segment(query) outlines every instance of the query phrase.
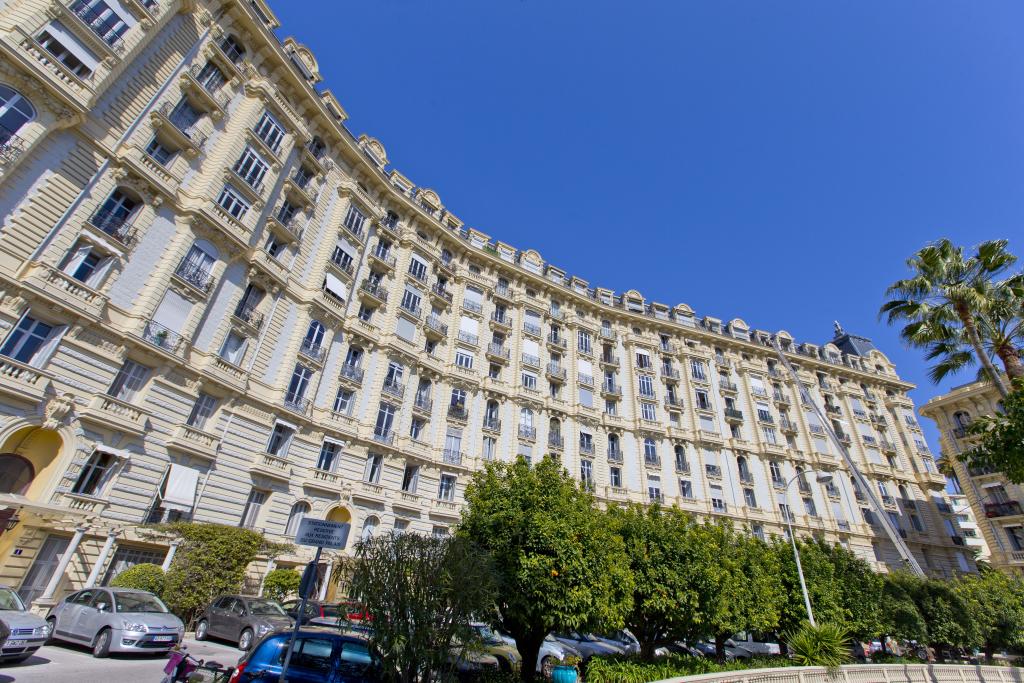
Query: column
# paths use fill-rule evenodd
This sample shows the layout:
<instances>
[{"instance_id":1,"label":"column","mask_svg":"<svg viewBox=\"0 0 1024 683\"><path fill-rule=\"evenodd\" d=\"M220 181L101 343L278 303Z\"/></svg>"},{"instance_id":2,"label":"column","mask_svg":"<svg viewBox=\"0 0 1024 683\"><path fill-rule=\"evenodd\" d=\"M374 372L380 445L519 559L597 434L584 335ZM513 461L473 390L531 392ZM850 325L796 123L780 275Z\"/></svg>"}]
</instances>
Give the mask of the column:
<instances>
[{"instance_id":1,"label":"column","mask_svg":"<svg viewBox=\"0 0 1024 683\"><path fill-rule=\"evenodd\" d=\"M327 592L334 566L335 560L331 559L327 564L322 582L319 589L318 600L322 602L326 599Z\"/></svg>"},{"instance_id":2,"label":"column","mask_svg":"<svg viewBox=\"0 0 1024 683\"><path fill-rule=\"evenodd\" d=\"M162 564L162 569L166 572L169 568L171 564L177 549L180 541L173 541L171 542L164 560Z\"/></svg>"},{"instance_id":3,"label":"column","mask_svg":"<svg viewBox=\"0 0 1024 683\"><path fill-rule=\"evenodd\" d=\"M267 576L276 568L276 559L272 558L268 560L266 571L261 580L260 587L258 592L258 596L262 597Z\"/></svg>"},{"instance_id":4,"label":"column","mask_svg":"<svg viewBox=\"0 0 1024 683\"><path fill-rule=\"evenodd\" d=\"M101 571L108 557L116 539L117 531L110 531L97 559L83 588L90 588L94 587Z\"/></svg>"},{"instance_id":5,"label":"column","mask_svg":"<svg viewBox=\"0 0 1024 683\"><path fill-rule=\"evenodd\" d=\"M54 572L51 578L39 600L51 600L65 574L68 565L88 528L78 527L66 550L62 555Z\"/></svg>"}]
</instances>

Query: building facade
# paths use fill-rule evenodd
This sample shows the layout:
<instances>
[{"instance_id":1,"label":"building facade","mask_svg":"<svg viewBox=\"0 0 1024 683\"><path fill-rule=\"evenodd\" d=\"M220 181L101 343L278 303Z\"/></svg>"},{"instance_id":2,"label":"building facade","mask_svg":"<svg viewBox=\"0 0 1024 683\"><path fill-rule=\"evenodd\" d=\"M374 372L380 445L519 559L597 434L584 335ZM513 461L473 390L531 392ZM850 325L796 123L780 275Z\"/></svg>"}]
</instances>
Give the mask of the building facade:
<instances>
[{"instance_id":1,"label":"building facade","mask_svg":"<svg viewBox=\"0 0 1024 683\"><path fill-rule=\"evenodd\" d=\"M921 409L921 414L935 421L940 432L941 453L955 473L956 485L970 510L987 549L989 563L1000 570L1017 574L1024 572L1024 487L1012 483L1000 472L982 468L969 468L958 457L973 446L975 438L967 434L966 427L975 419L1001 411L1001 395L991 383L973 382L953 389L949 393L932 398ZM964 511L964 503L957 508Z\"/></svg>"},{"instance_id":2,"label":"building facade","mask_svg":"<svg viewBox=\"0 0 1024 683\"><path fill-rule=\"evenodd\" d=\"M352 523L354 538L393 529L443 534L457 522L467 480L486 461L555 456L606 504L659 501L708 517L726 518L758 535L783 533L786 514L799 531L843 543L882 570L900 562L874 516L771 346L778 342L879 494L889 516L926 569L944 575L972 568L948 529L949 503L906 393L911 387L869 340L838 331L831 343L816 345L672 306L593 286L541 259L464 225L430 189L418 187L390 165L380 141L348 133L345 110L321 81L315 57L300 43L274 37L277 21L262 0L7 0L0 15L0 216L0 512L9 528L0 538L0 578L41 609L74 588L101 583L136 562L170 563L175 547L141 528L145 523L184 519L257 528L274 540L288 539L304 515ZM799 470L835 470L834 482L788 485ZM308 557L300 550L275 562L295 565ZM271 560L252 567L254 591ZM327 576L348 550L324 562Z\"/></svg>"}]
</instances>

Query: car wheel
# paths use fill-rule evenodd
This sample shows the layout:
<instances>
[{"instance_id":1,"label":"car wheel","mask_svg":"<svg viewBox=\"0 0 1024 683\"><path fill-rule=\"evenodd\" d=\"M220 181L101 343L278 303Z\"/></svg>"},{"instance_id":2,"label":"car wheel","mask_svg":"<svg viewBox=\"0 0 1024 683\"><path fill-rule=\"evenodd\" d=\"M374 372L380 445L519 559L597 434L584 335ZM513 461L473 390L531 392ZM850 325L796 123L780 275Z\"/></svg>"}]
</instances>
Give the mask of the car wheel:
<instances>
[{"instance_id":1,"label":"car wheel","mask_svg":"<svg viewBox=\"0 0 1024 683\"><path fill-rule=\"evenodd\" d=\"M195 639L198 641L203 641L207 639L208 635L208 621L204 619L199 621L196 627L195 632Z\"/></svg>"},{"instance_id":2,"label":"car wheel","mask_svg":"<svg viewBox=\"0 0 1024 683\"><path fill-rule=\"evenodd\" d=\"M56 631L56 624L57 622L56 617L50 616L46 620L50 627L50 632L46 642L46 644L52 644L57 640Z\"/></svg>"},{"instance_id":3,"label":"car wheel","mask_svg":"<svg viewBox=\"0 0 1024 683\"><path fill-rule=\"evenodd\" d=\"M94 641L92 649L92 655L96 658L103 658L108 657L111 643L111 633L110 629L105 628L98 633Z\"/></svg>"},{"instance_id":4,"label":"car wheel","mask_svg":"<svg viewBox=\"0 0 1024 683\"><path fill-rule=\"evenodd\" d=\"M546 680L551 678L553 669L556 664L556 661L554 657L549 655L543 658L541 664L541 674Z\"/></svg>"},{"instance_id":5,"label":"car wheel","mask_svg":"<svg viewBox=\"0 0 1024 683\"><path fill-rule=\"evenodd\" d=\"M252 647L253 643L254 635L251 629L246 628L241 634L238 643L238 647L240 650L247 651Z\"/></svg>"}]
</instances>

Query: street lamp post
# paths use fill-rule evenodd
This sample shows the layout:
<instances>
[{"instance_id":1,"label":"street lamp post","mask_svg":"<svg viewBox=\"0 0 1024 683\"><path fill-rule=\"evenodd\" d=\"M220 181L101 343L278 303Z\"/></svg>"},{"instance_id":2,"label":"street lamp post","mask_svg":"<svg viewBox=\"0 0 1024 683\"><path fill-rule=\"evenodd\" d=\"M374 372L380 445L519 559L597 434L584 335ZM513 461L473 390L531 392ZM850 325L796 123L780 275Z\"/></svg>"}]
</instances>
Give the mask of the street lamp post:
<instances>
[{"instance_id":1,"label":"street lamp post","mask_svg":"<svg viewBox=\"0 0 1024 683\"><path fill-rule=\"evenodd\" d=\"M808 621L812 627L816 626L801 564L798 548L796 544L792 526L792 511L788 506L788 491L791 484L808 472L800 471L790 479L785 488L787 503L787 514L785 515L790 539L793 550L794 556L803 598L808 617ZM833 477L830 473L817 472L817 481L821 484L826 484L832 481Z\"/></svg>"}]
</instances>

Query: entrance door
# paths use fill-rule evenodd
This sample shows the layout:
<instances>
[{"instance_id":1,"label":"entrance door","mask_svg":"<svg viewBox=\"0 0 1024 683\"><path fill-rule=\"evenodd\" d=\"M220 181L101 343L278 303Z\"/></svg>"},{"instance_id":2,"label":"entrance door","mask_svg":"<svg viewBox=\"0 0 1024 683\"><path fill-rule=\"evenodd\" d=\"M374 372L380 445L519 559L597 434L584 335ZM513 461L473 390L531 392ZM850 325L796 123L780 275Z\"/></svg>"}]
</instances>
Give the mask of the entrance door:
<instances>
[{"instance_id":1,"label":"entrance door","mask_svg":"<svg viewBox=\"0 0 1024 683\"><path fill-rule=\"evenodd\" d=\"M32 565L26 575L18 592L24 602L29 604L42 595L55 571L63 553L67 550L71 539L55 536L48 536L42 545Z\"/></svg>"}]
</instances>

